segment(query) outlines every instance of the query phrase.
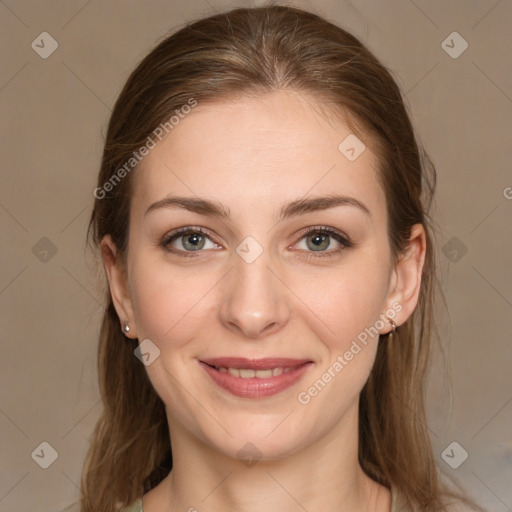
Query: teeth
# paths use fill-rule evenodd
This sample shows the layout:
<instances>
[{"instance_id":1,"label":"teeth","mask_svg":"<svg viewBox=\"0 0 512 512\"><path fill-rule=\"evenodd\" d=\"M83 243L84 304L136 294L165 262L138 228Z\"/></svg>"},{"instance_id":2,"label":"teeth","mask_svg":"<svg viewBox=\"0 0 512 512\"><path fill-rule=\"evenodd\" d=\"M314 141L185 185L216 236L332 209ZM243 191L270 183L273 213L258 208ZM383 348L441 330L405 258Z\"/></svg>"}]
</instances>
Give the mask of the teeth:
<instances>
[{"instance_id":1,"label":"teeth","mask_svg":"<svg viewBox=\"0 0 512 512\"><path fill-rule=\"evenodd\" d=\"M244 378L257 378L264 379L269 378L273 376L278 376L284 373L287 373L297 368L285 368L279 367L272 369L259 370L247 369L243 369L220 367L216 367L217 370L222 373L227 373L235 377Z\"/></svg>"},{"instance_id":2,"label":"teeth","mask_svg":"<svg viewBox=\"0 0 512 512\"><path fill-rule=\"evenodd\" d=\"M240 377L240 370L232 368L228 368L227 371L230 375L237 377Z\"/></svg>"},{"instance_id":3,"label":"teeth","mask_svg":"<svg viewBox=\"0 0 512 512\"><path fill-rule=\"evenodd\" d=\"M255 376L258 378L268 378L272 377L273 373L273 371L272 369L269 369L265 370L259 370L255 371Z\"/></svg>"}]
</instances>

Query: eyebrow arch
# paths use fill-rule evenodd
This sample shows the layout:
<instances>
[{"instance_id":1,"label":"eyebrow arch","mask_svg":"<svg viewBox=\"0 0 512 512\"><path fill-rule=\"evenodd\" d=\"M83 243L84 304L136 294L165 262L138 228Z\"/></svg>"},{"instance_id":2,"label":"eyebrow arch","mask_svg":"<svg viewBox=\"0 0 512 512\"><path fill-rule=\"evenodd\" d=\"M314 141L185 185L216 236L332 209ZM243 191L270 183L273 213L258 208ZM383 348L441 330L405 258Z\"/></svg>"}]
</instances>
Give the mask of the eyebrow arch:
<instances>
[{"instance_id":1,"label":"eyebrow arch","mask_svg":"<svg viewBox=\"0 0 512 512\"><path fill-rule=\"evenodd\" d=\"M328 209L339 206L349 206L356 207L370 217L372 216L370 210L360 201L352 197L337 195L323 196L296 200L282 207L279 212L279 220L283 220L295 216L311 212ZM231 214L229 208L225 208L221 203L203 198L199 198L179 196L168 196L148 206L144 215L161 208L169 208L178 207L198 214L215 216L227 220L231 220Z\"/></svg>"},{"instance_id":2,"label":"eyebrow arch","mask_svg":"<svg viewBox=\"0 0 512 512\"><path fill-rule=\"evenodd\" d=\"M365 204L355 198L346 196L336 195L330 195L326 196L316 197L296 200L283 207L280 211L280 221L290 217L315 211L328 209L339 206L351 206L359 209L370 217L372 216L370 211Z\"/></svg>"}]
</instances>

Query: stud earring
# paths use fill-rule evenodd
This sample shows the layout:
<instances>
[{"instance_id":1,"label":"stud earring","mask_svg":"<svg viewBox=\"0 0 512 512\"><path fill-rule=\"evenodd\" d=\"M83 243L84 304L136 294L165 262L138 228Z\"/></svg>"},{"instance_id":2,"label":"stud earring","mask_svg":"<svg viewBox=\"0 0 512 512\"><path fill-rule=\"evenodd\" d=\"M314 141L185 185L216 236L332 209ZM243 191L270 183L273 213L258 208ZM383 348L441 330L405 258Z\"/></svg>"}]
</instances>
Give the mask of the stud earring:
<instances>
[{"instance_id":1,"label":"stud earring","mask_svg":"<svg viewBox=\"0 0 512 512\"><path fill-rule=\"evenodd\" d=\"M392 333L393 335L396 331L396 323L391 319L389 319L389 323L391 324L392 328L391 334Z\"/></svg>"},{"instance_id":2,"label":"stud earring","mask_svg":"<svg viewBox=\"0 0 512 512\"><path fill-rule=\"evenodd\" d=\"M125 321L124 328L123 326L123 331L126 333L130 332L130 328L128 324L129 323Z\"/></svg>"}]
</instances>

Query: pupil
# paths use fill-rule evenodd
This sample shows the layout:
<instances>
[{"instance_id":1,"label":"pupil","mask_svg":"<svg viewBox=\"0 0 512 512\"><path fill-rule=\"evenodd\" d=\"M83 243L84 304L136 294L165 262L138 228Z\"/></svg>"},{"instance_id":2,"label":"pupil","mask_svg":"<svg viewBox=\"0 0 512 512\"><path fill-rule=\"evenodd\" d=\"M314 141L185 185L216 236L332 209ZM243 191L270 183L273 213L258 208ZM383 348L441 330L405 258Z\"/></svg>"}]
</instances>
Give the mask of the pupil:
<instances>
[{"instance_id":1,"label":"pupil","mask_svg":"<svg viewBox=\"0 0 512 512\"><path fill-rule=\"evenodd\" d=\"M184 246L188 248L193 250L202 248L204 244L203 236L196 233L184 237L184 242L185 240Z\"/></svg>"},{"instance_id":2,"label":"pupil","mask_svg":"<svg viewBox=\"0 0 512 512\"><path fill-rule=\"evenodd\" d=\"M323 249L327 247L328 245L328 236L324 234L320 234L318 233L311 236L310 240L313 242L315 250L319 248ZM327 244L325 243L327 240Z\"/></svg>"}]
</instances>

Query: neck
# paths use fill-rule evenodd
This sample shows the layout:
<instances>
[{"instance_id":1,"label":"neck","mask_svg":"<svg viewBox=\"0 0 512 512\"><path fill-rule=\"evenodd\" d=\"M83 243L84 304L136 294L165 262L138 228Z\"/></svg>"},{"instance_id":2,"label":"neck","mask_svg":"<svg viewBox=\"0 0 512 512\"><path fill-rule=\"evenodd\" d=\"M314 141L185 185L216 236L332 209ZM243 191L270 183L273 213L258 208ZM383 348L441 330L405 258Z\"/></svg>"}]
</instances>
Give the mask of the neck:
<instances>
[{"instance_id":1,"label":"neck","mask_svg":"<svg viewBox=\"0 0 512 512\"><path fill-rule=\"evenodd\" d=\"M144 512L202 511L206 510L215 511L260 512L264 510L278 510L284 512L350 512L388 512L390 503L389 492L371 479L363 472L358 462L357 406L345 414L344 421L311 444L292 454L278 459L266 460L264 456L260 460L243 461L226 456L200 440L173 419L169 420L173 459L173 470L163 482L144 497Z\"/></svg>"}]
</instances>

